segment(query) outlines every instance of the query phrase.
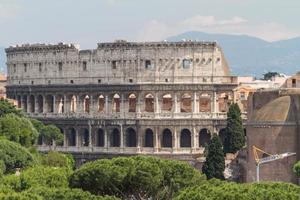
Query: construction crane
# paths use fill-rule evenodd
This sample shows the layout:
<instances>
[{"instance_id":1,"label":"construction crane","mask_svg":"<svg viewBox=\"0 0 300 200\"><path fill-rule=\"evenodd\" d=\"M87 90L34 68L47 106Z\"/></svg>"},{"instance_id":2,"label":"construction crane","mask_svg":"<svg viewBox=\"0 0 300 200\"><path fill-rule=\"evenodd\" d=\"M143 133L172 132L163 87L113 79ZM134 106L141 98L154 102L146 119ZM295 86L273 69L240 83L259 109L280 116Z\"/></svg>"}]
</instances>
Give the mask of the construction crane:
<instances>
[{"instance_id":1,"label":"construction crane","mask_svg":"<svg viewBox=\"0 0 300 200\"><path fill-rule=\"evenodd\" d=\"M291 156L296 155L296 153L289 152L281 154L277 154L273 155L262 150L255 146L253 146L253 152L254 158L256 162L256 181L259 182L259 168L261 164L263 164L278 160Z\"/></svg>"}]
</instances>

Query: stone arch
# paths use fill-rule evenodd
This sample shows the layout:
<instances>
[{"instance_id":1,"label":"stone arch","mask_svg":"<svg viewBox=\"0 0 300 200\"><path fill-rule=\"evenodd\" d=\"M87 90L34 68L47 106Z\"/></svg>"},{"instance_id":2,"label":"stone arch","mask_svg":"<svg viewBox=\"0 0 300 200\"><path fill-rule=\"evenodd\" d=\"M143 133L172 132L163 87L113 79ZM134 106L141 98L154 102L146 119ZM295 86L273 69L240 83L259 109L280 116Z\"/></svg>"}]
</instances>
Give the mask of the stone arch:
<instances>
[{"instance_id":1,"label":"stone arch","mask_svg":"<svg viewBox=\"0 0 300 200\"><path fill-rule=\"evenodd\" d=\"M113 97L112 102L113 106L112 104L113 107L112 108L113 112L120 112L120 104L121 100L120 99L120 95L118 94L114 94Z\"/></svg>"},{"instance_id":2,"label":"stone arch","mask_svg":"<svg viewBox=\"0 0 300 200\"><path fill-rule=\"evenodd\" d=\"M192 112L192 97L190 93L184 93L181 97L181 112L184 113L188 113Z\"/></svg>"},{"instance_id":3,"label":"stone arch","mask_svg":"<svg viewBox=\"0 0 300 200\"><path fill-rule=\"evenodd\" d=\"M208 143L211 139L211 134L209 130L205 128L204 128L200 130L199 135L199 147L204 147L205 144L209 144Z\"/></svg>"},{"instance_id":4,"label":"stone arch","mask_svg":"<svg viewBox=\"0 0 300 200\"><path fill-rule=\"evenodd\" d=\"M225 139L227 135L226 128L222 128L219 132L219 137L221 141L223 146L224 146Z\"/></svg>"},{"instance_id":5,"label":"stone arch","mask_svg":"<svg viewBox=\"0 0 300 200\"><path fill-rule=\"evenodd\" d=\"M98 147L104 147L105 142L104 139L105 138L104 135L105 134L103 129L99 128L96 133L95 136L95 145Z\"/></svg>"},{"instance_id":6,"label":"stone arch","mask_svg":"<svg viewBox=\"0 0 300 200\"><path fill-rule=\"evenodd\" d=\"M172 99L172 95L170 94L164 94L162 97L162 110L165 111L170 111L168 112L172 111L172 105L173 107Z\"/></svg>"},{"instance_id":7,"label":"stone arch","mask_svg":"<svg viewBox=\"0 0 300 200\"><path fill-rule=\"evenodd\" d=\"M114 128L111 133L110 142L110 146L113 147L120 147L120 133L119 129L115 128Z\"/></svg>"},{"instance_id":8,"label":"stone arch","mask_svg":"<svg viewBox=\"0 0 300 200\"><path fill-rule=\"evenodd\" d=\"M54 111L54 96L52 95L47 95L46 98L46 108L48 113L53 113Z\"/></svg>"},{"instance_id":9,"label":"stone arch","mask_svg":"<svg viewBox=\"0 0 300 200\"><path fill-rule=\"evenodd\" d=\"M34 113L35 111L35 96L34 95L30 95L29 100L29 111L30 113Z\"/></svg>"},{"instance_id":10,"label":"stone arch","mask_svg":"<svg viewBox=\"0 0 300 200\"><path fill-rule=\"evenodd\" d=\"M180 147L191 147L191 133L189 129L183 129L181 130L180 139Z\"/></svg>"},{"instance_id":11,"label":"stone arch","mask_svg":"<svg viewBox=\"0 0 300 200\"><path fill-rule=\"evenodd\" d=\"M218 96L218 102L219 112L227 112L231 103L232 99L229 93L228 93L222 92L224 93L219 93Z\"/></svg>"},{"instance_id":12,"label":"stone arch","mask_svg":"<svg viewBox=\"0 0 300 200\"><path fill-rule=\"evenodd\" d=\"M148 112L154 112L154 96L150 93L149 93L145 95L145 111Z\"/></svg>"},{"instance_id":13,"label":"stone arch","mask_svg":"<svg viewBox=\"0 0 300 200\"><path fill-rule=\"evenodd\" d=\"M98 100L98 112L104 112L105 108L105 99L104 95L99 95Z\"/></svg>"},{"instance_id":14,"label":"stone arch","mask_svg":"<svg viewBox=\"0 0 300 200\"><path fill-rule=\"evenodd\" d=\"M27 112L28 110L28 102L27 95L25 95L22 97L23 107L24 112Z\"/></svg>"},{"instance_id":15,"label":"stone arch","mask_svg":"<svg viewBox=\"0 0 300 200\"><path fill-rule=\"evenodd\" d=\"M60 95L59 95L55 98L57 98L57 112L60 113L64 113L64 96Z\"/></svg>"},{"instance_id":16,"label":"stone arch","mask_svg":"<svg viewBox=\"0 0 300 200\"><path fill-rule=\"evenodd\" d=\"M126 146L129 147L136 147L137 145L137 136L136 132L133 128L129 128L127 129L126 130Z\"/></svg>"},{"instance_id":17,"label":"stone arch","mask_svg":"<svg viewBox=\"0 0 300 200\"><path fill-rule=\"evenodd\" d=\"M77 111L77 99L75 95L72 95L70 99L70 111L74 113Z\"/></svg>"},{"instance_id":18,"label":"stone arch","mask_svg":"<svg viewBox=\"0 0 300 200\"><path fill-rule=\"evenodd\" d=\"M76 130L73 128L69 128L67 131L67 142L68 146L76 146Z\"/></svg>"},{"instance_id":19,"label":"stone arch","mask_svg":"<svg viewBox=\"0 0 300 200\"><path fill-rule=\"evenodd\" d=\"M83 101L83 109L85 113L89 113L90 111L90 99L89 95L85 95Z\"/></svg>"},{"instance_id":20,"label":"stone arch","mask_svg":"<svg viewBox=\"0 0 300 200\"><path fill-rule=\"evenodd\" d=\"M154 147L154 141L153 143L154 139L154 135L152 129L148 128L147 130L146 128L145 135L145 147Z\"/></svg>"},{"instance_id":21,"label":"stone arch","mask_svg":"<svg viewBox=\"0 0 300 200\"><path fill-rule=\"evenodd\" d=\"M210 95L207 93L202 93L199 98L199 112L211 112L211 95Z\"/></svg>"},{"instance_id":22,"label":"stone arch","mask_svg":"<svg viewBox=\"0 0 300 200\"><path fill-rule=\"evenodd\" d=\"M134 95L133 93L129 95L128 98L129 108L128 112L136 112L136 98L137 100L135 93Z\"/></svg>"},{"instance_id":23,"label":"stone arch","mask_svg":"<svg viewBox=\"0 0 300 200\"><path fill-rule=\"evenodd\" d=\"M167 148L172 148L173 144L172 146L173 141L172 143L173 138L172 137L172 133L170 129L164 129L162 133L162 135L161 146Z\"/></svg>"},{"instance_id":24,"label":"stone arch","mask_svg":"<svg viewBox=\"0 0 300 200\"><path fill-rule=\"evenodd\" d=\"M81 138L81 146L89 146L89 141L90 143L89 138L89 130L86 128L82 128L80 132Z\"/></svg>"},{"instance_id":25,"label":"stone arch","mask_svg":"<svg viewBox=\"0 0 300 200\"><path fill-rule=\"evenodd\" d=\"M42 95L38 95L37 100L37 112L39 113L43 113L44 99Z\"/></svg>"}]
</instances>

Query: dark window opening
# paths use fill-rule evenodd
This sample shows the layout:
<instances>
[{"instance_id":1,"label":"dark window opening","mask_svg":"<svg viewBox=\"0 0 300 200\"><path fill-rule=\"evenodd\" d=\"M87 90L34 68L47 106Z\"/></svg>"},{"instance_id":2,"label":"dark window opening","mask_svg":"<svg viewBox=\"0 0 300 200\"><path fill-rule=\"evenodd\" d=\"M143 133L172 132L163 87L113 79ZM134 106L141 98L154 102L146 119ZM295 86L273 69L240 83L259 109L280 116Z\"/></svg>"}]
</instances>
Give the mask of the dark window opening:
<instances>
[{"instance_id":1,"label":"dark window opening","mask_svg":"<svg viewBox=\"0 0 300 200\"><path fill-rule=\"evenodd\" d=\"M60 62L58 63L59 71L62 71L62 66L63 66L62 62Z\"/></svg>"},{"instance_id":2,"label":"dark window opening","mask_svg":"<svg viewBox=\"0 0 300 200\"><path fill-rule=\"evenodd\" d=\"M48 84L51 84L51 80L48 80Z\"/></svg>"},{"instance_id":3,"label":"dark window opening","mask_svg":"<svg viewBox=\"0 0 300 200\"><path fill-rule=\"evenodd\" d=\"M34 83L34 81L31 81L32 86Z\"/></svg>"},{"instance_id":4,"label":"dark window opening","mask_svg":"<svg viewBox=\"0 0 300 200\"><path fill-rule=\"evenodd\" d=\"M98 83L101 83L101 79L98 79Z\"/></svg>"},{"instance_id":5,"label":"dark window opening","mask_svg":"<svg viewBox=\"0 0 300 200\"><path fill-rule=\"evenodd\" d=\"M27 65L28 64L24 63L24 72L27 72Z\"/></svg>"},{"instance_id":6,"label":"dark window opening","mask_svg":"<svg viewBox=\"0 0 300 200\"><path fill-rule=\"evenodd\" d=\"M75 82L72 80L70 80L70 83L73 84Z\"/></svg>"},{"instance_id":7,"label":"dark window opening","mask_svg":"<svg viewBox=\"0 0 300 200\"><path fill-rule=\"evenodd\" d=\"M292 79L292 87L296 87L296 79Z\"/></svg>"},{"instance_id":8,"label":"dark window opening","mask_svg":"<svg viewBox=\"0 0 300 200\"><path fill-rule=\"evenodd\" d=\"M112 61L112 69L116 69L117 67L117 61Z\"/></svg>"},{"instance_id":9,"label":"dark window opening","mask_svg":"<svg viewBox=\"0 0 300 200\"><path fill-rule=\"evenodd\" d=\"M16 63L15 65L14 63L13 68L14 73L16 73Z\"/></svg>"},{"instance_id":10,"label":"dark window opening","mask_svg":"<svg viewBox=\"0 0 300 200\"><path fill-rule=\"evenodd\" d=\"M42 70L42 63L39 63L39 72L43 71Z\"/></svg>"},{"instance_id":11,"label":"dark window opening","mask_svg":"<svg viewBox=\"0 0 300 200\"><path fill-rule=\"evenodd\" d=\"M83 61L83 71L86 71L87 69L87 62L85 61Z\"/></svg>"},{"instance_id":12,"label":"dark window opening","mask_svg":"<svg viewBox=\"0 0 300 200\"><path fill-rule=\"evenodd\" d=\"M145 60L145 67L146 69L150 69L152 67L151 62L151 60Z\"/></svg>"},{"instance_id":13,"label":"dark window opening","mask_svg":"<svg viewBox=\"0 0 300 200\"><path fill-rule=\"evenodd\" d=\"M191 60L189 59L184 59L182 63L183 70L184 69L189 69L191 64Z\"/></svg>"},{"instance_id":14,"label":"dark window opening","mask_svg":"<svg viewBox=\"0 0 300 200\"><path fill-rule=\"evenodd\" d=\"M132 83L133 81L133 79L129 79L129 82Z\"/></svg>"}]
</instances>

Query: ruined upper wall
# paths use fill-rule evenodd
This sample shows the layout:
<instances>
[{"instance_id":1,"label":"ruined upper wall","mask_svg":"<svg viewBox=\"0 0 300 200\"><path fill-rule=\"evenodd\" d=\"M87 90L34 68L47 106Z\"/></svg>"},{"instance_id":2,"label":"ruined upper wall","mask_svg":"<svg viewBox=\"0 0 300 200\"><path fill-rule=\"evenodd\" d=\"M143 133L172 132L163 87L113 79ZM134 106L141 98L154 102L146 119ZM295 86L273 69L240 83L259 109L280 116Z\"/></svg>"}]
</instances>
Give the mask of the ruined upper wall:
<instances>
[{"instance_id":1,"label":"ruined upper wall","mask_svg":"<svg viewBox=\"0 0 300 200\"><path fill-rule=\"evenodd\" d=\"M191 41L185 42L134 42L119 41L111 43L99 43L97 49L89 50L79 50L75 45L69 44L45 45L41 44L27 45L6 48L7 57L8 81L8 85L29 84L123 84L164 83L168 82L175 83L236 83L236 79L230 76L229 68L220 47L214 42L195 42Z\"/></svg>"}]
</instances>

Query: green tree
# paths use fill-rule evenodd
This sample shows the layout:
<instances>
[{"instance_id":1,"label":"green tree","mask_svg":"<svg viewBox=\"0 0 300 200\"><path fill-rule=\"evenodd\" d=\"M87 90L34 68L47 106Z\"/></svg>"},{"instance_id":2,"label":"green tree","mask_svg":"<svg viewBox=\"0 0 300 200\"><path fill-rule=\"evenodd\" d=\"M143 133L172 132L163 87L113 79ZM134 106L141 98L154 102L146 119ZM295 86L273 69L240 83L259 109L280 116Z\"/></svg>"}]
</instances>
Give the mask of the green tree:
<instances>
[{"instance_id":1,"label":"green tree","mask_svg":"<svg viewBox=\"0 0 300 200\"><path fill-rule=\"evenodd\" d=\"M49 145L53 145L53 144L55 141L57 145L62 145L63 143L63 137L64 139L63 133L61 133L60 129L54 125L50 124L52 125L45 125L41 130L41 135L45 144Z\"/></svg>"},{"instance_id":2,"label":"green tree","mask_svg":"<svg viewBox=\"0 0 300 200\"><path fill-rule=\"evenodd\" d=\"M25 117L21 117L11 113L0 118L0 136L1 136L11 141L13 141L19 143L23 146L29 147L33 145L36 141L38 136L38 132L37 131L32 124L29 119Z\"/></svg>"},{"instance_id":3,"label":"green tree","mask_svg":"<svg viewBox=\"0 0 300 200\"><path fill-rule=\"evenodd\" d=\"M25 168L29 166L32 166L37 163L36 159L34 157L27 149L23 147L19 144L9 141L5 139L0 139L0 159L4 164L4 173L15 172L16 167L17 168Z\"/></svg>"},{"instance_id":4,"label":"green tree","mask_svg":"<svg viewBox=\"0 0 300 200\"><path fill-rule=\"evenodd\" d=\"M172 199L173 195L182 188L201 183L206 180L202 174L191 166L186 163L176 161L159 159L159 158L139 156L133 157L124 157L114 158L110 160L106 159L99 160L85 164L71 175L69 182L70 187L75 188L79 188L97 195L114 195L123 199Z\"/></svg>"},{"instance_id":5,"label":"green tree","mask_svg":"<svg viewBox=\"0 0 300 200\"><path fill-rule=\"evenodd\" d=\"M296 162L298 163L295 163L294 167L293 165L293 170L297 177L300 178L300 161Z\"/></svg>"},{"instance_id":6,"label":"green tree","mask_svg":"<svg viewBox=\"0 0 300 200\"><path fill-rule=\"evenodd\" d=\"M268 73L263 74L263 80L271 80L273 77L281 75L277 72L266 72Z\"/></svg>"},{"instance_id":7,"label":"green tree","mask_svg":"<svg viewBox=\"0 0 300 200\"><path fill-rule=\"evenodd\" d=\"M42 165L46 166L59 167L63 167L67 168L71 170L73 170L75 166L74 167L75 162L72 156L72 155L67 154L63 154L55 151L51 151L47 153L49 154L44 155L41 157L41 161Z\"/></svg>"},{"instance_id":8,"label":"green tree","mask_svg":"<svg viewBox=\"0 0 300 200\"><path fill-rule=\"evenodd\" d=\"M245 146L245 137L242 119L241 116L241 112L239 107L238 104L234 103L230 105L229 110L227 114L227 119L226 134L224 144L224 153L235 153L239 150Z\"/></svg>"},{"instance_id":9,"label":"green tree","mask_svg":"<svg viewBox=\"0 0 300 200\"><path fill-rule=\"evenodd\" d=\"M2 117L6 115L6 114L10 114L11 113L15 114L19 116L22 116L22 114L21 110L16 108L13 104L11 104L8 100L4 99L1 98L0 101L0 117Z\"/></svg>"},{"instance_id":10,"label":"green tree","mask_svg":"<svg viewBox=\"0 0 300 200\"><path fill-rule=\"evenodd\" d=\"M210 142L209 141L207 152L206 160L202 168L202 171L207 177L209 179L213 178L224 179L224 175L223 175L225 168L225 162L224 155L220 138L216 135L215 134Z\"/></svg>"}]
</instances>

